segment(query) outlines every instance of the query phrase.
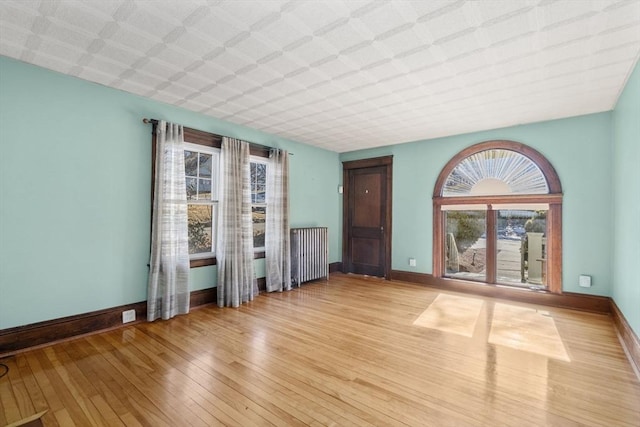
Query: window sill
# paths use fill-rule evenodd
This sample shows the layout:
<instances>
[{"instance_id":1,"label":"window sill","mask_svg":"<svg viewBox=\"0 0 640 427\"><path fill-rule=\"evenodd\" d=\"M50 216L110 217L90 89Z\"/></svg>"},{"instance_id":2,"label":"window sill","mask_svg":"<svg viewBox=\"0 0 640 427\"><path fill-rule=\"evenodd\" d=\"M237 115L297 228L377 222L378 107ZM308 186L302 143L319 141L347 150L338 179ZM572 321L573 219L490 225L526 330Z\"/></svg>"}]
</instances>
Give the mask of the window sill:
<instances>
[{"instance_id":1,"label":"window sill","mask_svg":"<svg viewBox=\"0 0 640 427\"><path fill-rule=\"evenodd\" d=\"M214 256L210 258L194 259L190 260L190 267L193 268L213 265L217 265L217 260ZM265 258L265 251L258 251L254 253L254 259L261 259Z\"/></svg>"}]
</instances>

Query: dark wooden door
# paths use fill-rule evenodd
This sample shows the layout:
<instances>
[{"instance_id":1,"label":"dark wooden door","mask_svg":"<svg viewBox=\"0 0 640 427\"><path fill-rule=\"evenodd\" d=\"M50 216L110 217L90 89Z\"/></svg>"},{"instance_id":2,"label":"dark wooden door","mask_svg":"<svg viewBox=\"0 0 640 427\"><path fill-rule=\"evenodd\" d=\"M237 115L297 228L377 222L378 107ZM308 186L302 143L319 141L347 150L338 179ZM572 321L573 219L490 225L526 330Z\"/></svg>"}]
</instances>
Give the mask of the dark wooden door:
<instances>
[{"instance_id":1,"label":"dark wooden door","mask_svg":"<svg viewBox=\"0 0 640 427\"><path fill-rule=\"evenodd\" d=\"M345 234L343 256L343 271L381 277L388 277L390 266L391 211L390 207L391 175L391 157L344 163L345 193Z\"/></svg>"}]
</instances>

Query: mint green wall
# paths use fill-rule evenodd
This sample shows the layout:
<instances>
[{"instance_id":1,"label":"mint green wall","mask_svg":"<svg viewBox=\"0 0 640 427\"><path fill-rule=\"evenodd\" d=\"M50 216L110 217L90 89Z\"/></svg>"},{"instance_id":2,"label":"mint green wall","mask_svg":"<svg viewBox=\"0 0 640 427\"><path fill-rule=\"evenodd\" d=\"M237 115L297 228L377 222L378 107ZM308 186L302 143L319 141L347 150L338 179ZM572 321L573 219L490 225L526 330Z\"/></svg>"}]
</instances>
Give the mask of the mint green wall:
<instances>
[{"instance_id":1,"label":"mint green wall","mask_svg":"<svg viewBox=\"0 0 640 427\"><path fill-rule=\"evenodd\" d=\"M141 124L141 117L165 119L195 128L291 150L295 155L291 157L291 226L328 226L330 230L330 262L340 261L342 201L336 187L341 183L341 161L394 154L393 213L393 269L431 273L432 206L431 197L437 175L446 162L461 149L478 142L494 139L509 139L522 142L542 152L556 168L565 192L563 221L564 291L612 295L636 332L640 330L640 286L632 268L640 257L640 231L637 219L640 215L640 144L640 72L637 66L614 112L597 114L353 152L340 155L46 70L0 56L0 260L0 329L141 301L146 298L149 235L150 163L150 126ZM194 290L215 286L215 267L204 267L191 270L191 283ZM592 274L594 287L587 289L577 287L578 274ZM255 270L259 277L264 276L264 263L258 259ZM417 268L407 266L409 257L417 258ZM596 225L614 223L614 227Z\"/></svg>"},{"instance_id":2,"label":"mint green wall","mask_svg":"<svg viewBox=\"0 0 640 427\"><path fill-rule=\"evenodd\" d=\"M613 260L613 292L612 297L637 335L640 335L640 281L638 273L638 266L640 259L640 65L637 64L613 112Z\"/></svg>"},{"instance_id":3,"label":"mint green wall","mask_svg":"<svg viewBox=\"0 0 640 427\"><path fill-rule=\"evenodd\" d=\"M489 140L506 139L517 141L531 146L547 157L559 175L564 190L563 214L563 291L605 295L611 294L611 230L606 224L611 224L611 167L611 113L600 113L591 115L409 143L341 154L340 159L345 161L393 154L393 208L392 269L425 273L432 273L432 197L437 176L448 161L461 150L473 144ZM593 288L579 288L578 283L579 274L593 275ZM417 259L417 267L408 267L409 257Z\"/></svg>"},{"instance_id":4,"label":"mint green wall","mask_svg":"<svg viewBox=\"0 0 640 427\"><path fill-rule=\"evenodd\" d=\"M39 68L0 56L0 260L0 329L8 328L145 300L148 269L150 214L150 126L141 123L143 117L165 119L191 127L290 150L296 154L290 158L291 226L328 226L330 230L330 262L340 261L341 205L337 189L341 171L338 154L288 140ZM192 290L207 288L215 285L215 266L192 269L191 280ZM264 276L264 262L256 261L258 276Z\"/></svg>"}]
</instances>

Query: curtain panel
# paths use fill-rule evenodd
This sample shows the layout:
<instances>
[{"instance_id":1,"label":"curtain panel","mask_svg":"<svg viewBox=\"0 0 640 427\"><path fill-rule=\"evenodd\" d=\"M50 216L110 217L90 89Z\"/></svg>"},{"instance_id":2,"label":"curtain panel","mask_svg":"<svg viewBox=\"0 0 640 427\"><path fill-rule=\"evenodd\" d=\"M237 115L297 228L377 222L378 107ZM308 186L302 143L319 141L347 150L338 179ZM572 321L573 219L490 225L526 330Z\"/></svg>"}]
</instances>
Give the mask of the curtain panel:
<instances>
[{"instance_id":1,"label":"curtain panel","mask_svg":"<svg viewBox=\"0 0 640 427\"><path fill-rule=\"evenodd\" d=\"M152 217L150 268L147 297L147 320L152 321L159 318L166 319L189 312L189 267L187 208L183 145L184 141L183 126L160 121L156 127L156 152L154 198Z\"/></svg>"},{"instance_id":2,"label":"curtain panel","mask_svg":"<svg viewBox=\"0 0 640 427\"><path fill-rule=\"evenodd\" d=\"M242 303L253 300L258 293L257 281L255 277L253 262L253 234L251 200L250 173L250 150L247 142L231 138L223 137L220 158L220 185L218 235L216 256L217 260L218 281L217 286L217 302L220 307L237 307Z\"/></svg>"},{"instance_id":3,"label":"curtain panel","mask_svg":"<svg viewBox=\"0 0 640 427\"><path fill-rule=\"evenodd\" d=\"M267 168L267 208L265 242L266 289L269 292L291 290L291 266L289 220L289 174L288 151L272 149L270 155L270 161Z\"/></svg>"}]
</instances>

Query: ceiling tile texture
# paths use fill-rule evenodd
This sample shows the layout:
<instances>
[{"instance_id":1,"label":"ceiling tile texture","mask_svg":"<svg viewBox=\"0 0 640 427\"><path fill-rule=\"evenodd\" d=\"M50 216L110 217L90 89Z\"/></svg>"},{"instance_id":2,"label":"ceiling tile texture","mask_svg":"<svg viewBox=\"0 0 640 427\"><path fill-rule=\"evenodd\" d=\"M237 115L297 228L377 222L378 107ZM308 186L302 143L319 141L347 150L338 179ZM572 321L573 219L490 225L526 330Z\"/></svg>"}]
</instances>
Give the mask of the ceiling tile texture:
<instances>
[{"instance_id":1,"label":"ceiling tile texture","mask_svg":"<svg viewBox=\"0 0 640 427\"><path fill-rule=\"evenodd\" d=\"M126 0L0 0L0 54L80 78L333 151L342 152L612 110L640 54L640 0L521 0L445 1L373 0L282 1Z\"/></svg>"}]
</instances>

